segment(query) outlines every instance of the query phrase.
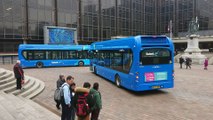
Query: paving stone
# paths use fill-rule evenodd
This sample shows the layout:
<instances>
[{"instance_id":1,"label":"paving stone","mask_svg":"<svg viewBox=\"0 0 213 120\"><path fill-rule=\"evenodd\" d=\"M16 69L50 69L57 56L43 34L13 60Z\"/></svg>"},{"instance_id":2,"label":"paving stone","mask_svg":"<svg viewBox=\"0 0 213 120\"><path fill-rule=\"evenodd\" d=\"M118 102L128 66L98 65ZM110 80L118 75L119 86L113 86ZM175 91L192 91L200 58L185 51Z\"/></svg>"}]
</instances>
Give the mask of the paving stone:
<instances>
[{"instance_id":1,"label":"paving stone","mask_svg":"<svg viewBox=\"0 0 213 120\"><path fill-rule=\"evenodd\" d=\"M45 82L46 87L44 91L32 100L38 101L47 106L51 109L54 110L60 114L60 111L56 109L55 104L53 97L54 91L56 87L56 80L58 79L58 75L62 73L67 76L68 75L74 75L77 86L82 86L83 83L87 81L92 84L95 82L99 82L100 86L100 90L102 94L103 104L103 108L100 114L100 120L212 120L213 116L213 86L213 78L212 80L213 67L211 64L208 70L203 70L203 65L192 65L192 69L180 69L178 64L175 64L175 84L174 88L170 89L166 89L155 91L137 92L133 92L126 90L122 88L117 88L113 83L106 80L101 77L97 76L89 71L89 67L59 67L43 68L39 69L35 68L28 69L24 69L25 74L39 79ZM12 70L12 65L5 65L2 67Z\"/></svg>"}]
</instances>

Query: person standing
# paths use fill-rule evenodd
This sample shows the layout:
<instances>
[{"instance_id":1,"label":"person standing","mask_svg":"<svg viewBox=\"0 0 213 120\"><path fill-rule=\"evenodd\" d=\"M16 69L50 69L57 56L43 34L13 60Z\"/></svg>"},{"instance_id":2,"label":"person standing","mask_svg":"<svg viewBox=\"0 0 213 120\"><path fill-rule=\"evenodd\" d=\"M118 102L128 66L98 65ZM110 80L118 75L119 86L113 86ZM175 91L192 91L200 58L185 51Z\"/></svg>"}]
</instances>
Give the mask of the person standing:
<instances>
[{"instance_id":1,"label":"person standing","mask_svg":"<svg viewBox=\"0 0 213 120\"><path fill-rule=\"evenodd\" d=\"M71 96L72 99L71 104L71 120L75 120L75 110L73 101L75 93L76 84L74 83L70 86Z\"/></svg>"},{"instance_id":2,"label":"person standing","mask_svg":"<svg viewBox=\"0 0 213 120\"><path fill-rule=\"evenodd\" d=\"M208 58L206 58L204 62L204 70L207 70L208 64Z\"/></svg>"},{"instance_id":3,"label":"person standing","mask_svg":"<svg viewBox=\"0 0 213 120\"><path fill-rule=\"evenodd\" d=\"M92 96L89 94L90 88L91 87L90 83L86 82L83 84L83 88L81 87L77 87L75 90L75 95L73 100L75 109L76 109L77 120L90 120L90 112L91 112L90 108L94 107L91 105L94 105L92 100Z\"/></svg>"},{"instance_id":4,"label":"person standing","mask_svg":"<svg viewBox=\"0 0 213 120\"><path fill-rule=\"evenodd\" d=\"M17 61L13 68L14 73L16 80L16 89L21 89L22 87L22 82L24 79L24 72L21 66L20 65L21 61L20 63L20 60L17 60Z\"/></svg>"},{"instance_id":5,"label":"person standing","mask_svg":"<svg viewBox=\"0 0 213 120\"><path fill-rule=\"evenodd\" d=\"M74 77L70 76L67 76L66 81L61 87L63 93L61 101L62 109L61 120L71 120L71 98L70 85L72 85L74 80Z\"/></svg>"},{"instance_id":6,"label":"person standing","mask_svg":"<svg viewBox=\"0 0 213 120\"><path fill-rule=\"evenodd\" d=\"M61 74L60 76L59 74L59 79L57 80L56 85L57 89L61 89L60 88L65 82L65 76ZM60 109L60 104L61 102L56 100L56 105L57 109Z\"/></svg>"},{"instance_id":7,"label":"person standing","mask_svg":"<svg viewBox=\"0 0 213 120\"><path fill-rule=\"evenodd\" d=\"M186 69L188 69L188 66L191 70L192 59L187 57L186 60L185 65L186 63Z\"/></svg>"},{"instance_id":8,"label":"person standing","mask_svg":"<svg viewBox=\"0 0 213 120\"><path fill-rule=\"evenodd\" d=\"M182 65L184 62L184 60L182 56L179 58L179 61L180 67L182 70Z\"/></svg>"},{"instance_id":9,"label":"person standing","mask_svg":"<svg viewBox=\"0 0 213 120\"><path fill-rule=\"evenodd\" d=\"M95 103L94 102L94 107L90 110L92 110L91 115L91 120L98 120L99 115L100 111L102 108L102 104L101 95L99 91L98 92L99 88L99 84L97 82L93 84L93 88L90 90L90 94L94 95L93 96L93 99Z\"/></svg>"}]
</instances>

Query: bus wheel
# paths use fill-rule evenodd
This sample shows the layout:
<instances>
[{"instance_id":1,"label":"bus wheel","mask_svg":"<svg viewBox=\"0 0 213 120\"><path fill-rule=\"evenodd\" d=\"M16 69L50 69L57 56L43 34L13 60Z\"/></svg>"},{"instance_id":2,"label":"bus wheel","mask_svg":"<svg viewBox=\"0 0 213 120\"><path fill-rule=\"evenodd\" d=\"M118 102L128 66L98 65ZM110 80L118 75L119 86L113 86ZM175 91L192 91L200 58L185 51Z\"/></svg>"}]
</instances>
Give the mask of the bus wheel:
<instances>
[{"instance_id":1,"label":"bus wheel","mask_svg":"<svg viewBox=\"0 0 213 120\"><path fill-rule=\"evenodd\" d=\"M82 62L81 60L78 64L79 66L83 66L84 64L83 60Z\"/></svg>"},{"instance_id":2,"label":"bus wheel","mask_svg":"<svg viewBox=\"0 0 213 120\"><path fill-rule=\"evenodd\" d=\"M37 62L36 65L37 68L42 68L43 67L43 63L41 62Z\"/></svg>"},{"instance_id":3,"label":"bus wheel","mask_svg":"<svg viewBox=\"0 0 213 120\"><path fill-rule=\"evenodd\" d=\"M115 77L115 83L117 87L121 87L121 82L120 77L121 76L117 75Z\"/></svg>"}]
</instances>

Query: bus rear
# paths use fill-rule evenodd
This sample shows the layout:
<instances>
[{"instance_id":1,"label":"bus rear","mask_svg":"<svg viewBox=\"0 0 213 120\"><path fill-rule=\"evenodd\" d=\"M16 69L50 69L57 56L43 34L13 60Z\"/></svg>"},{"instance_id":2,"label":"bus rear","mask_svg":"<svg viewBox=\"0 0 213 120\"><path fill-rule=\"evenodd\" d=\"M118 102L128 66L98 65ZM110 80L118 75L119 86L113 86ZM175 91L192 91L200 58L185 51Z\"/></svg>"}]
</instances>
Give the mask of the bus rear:
<instances>
[{"instance_id":1,"label":"bus rear","mask_svg":"<svg viewBox=\"0 0 213 120\"><path fill-rule=\"evenodd\" d=\"M172 88L174 84L174 62L173 58L174 56L173 52L174 50L172 41L168 38L164 36L153 37L149 36L148 37L144 36L146 37L141 37L141 49L135 54L139 54L138 58L135 59L138 61L135 66L137 66L135 70L134 69L136 79L135 82L134 90L138 91L151 90L157 89Z\"/></svg>"}]
</instances>

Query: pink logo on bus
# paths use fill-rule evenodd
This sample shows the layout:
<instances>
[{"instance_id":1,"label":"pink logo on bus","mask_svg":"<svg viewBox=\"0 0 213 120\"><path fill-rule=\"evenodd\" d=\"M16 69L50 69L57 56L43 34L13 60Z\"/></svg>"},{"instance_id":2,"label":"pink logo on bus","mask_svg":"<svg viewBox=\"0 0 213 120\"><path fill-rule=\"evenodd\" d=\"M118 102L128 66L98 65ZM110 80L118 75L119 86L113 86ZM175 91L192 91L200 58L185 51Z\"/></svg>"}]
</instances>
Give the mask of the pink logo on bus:
<instances>
[{"instance_id":1,"label":"pink logo on bus","mask_svg":"<svg viewBox=\"0 0 213 120\"><path fill-rule=\"evenodd\" d=\"M145 81L148 82L154 81L155 76L154 78L154 72L149 72L151 73L145 73Z\"/></svg>"}]
</instances>

